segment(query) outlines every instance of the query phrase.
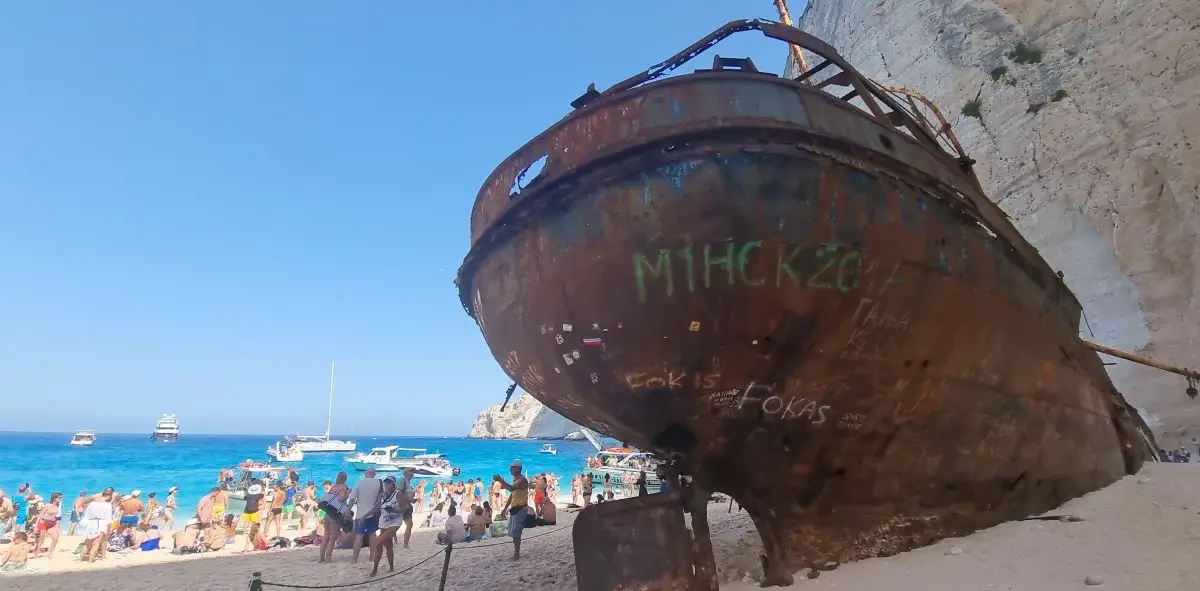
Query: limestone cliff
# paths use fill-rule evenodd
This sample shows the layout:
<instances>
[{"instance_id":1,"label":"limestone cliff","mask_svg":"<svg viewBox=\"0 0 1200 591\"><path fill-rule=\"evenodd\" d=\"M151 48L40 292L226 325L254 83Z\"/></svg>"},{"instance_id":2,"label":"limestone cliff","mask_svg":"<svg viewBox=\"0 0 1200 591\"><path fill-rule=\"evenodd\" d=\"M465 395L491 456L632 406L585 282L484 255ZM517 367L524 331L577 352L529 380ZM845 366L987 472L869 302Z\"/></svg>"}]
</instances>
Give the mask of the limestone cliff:
<instances>
[{"instance_id":1,"label":"limestone cliff","mask_svg":"<svg viewBox=\"0 0 1200 591\"><path fill-rule=\"evenodd\" d=\"M468 434L469 438L530 439L563 439L580 430L579 426L546 407L532 396L521 395L511 400L506 409L501 413L501 404L493 405L482 412L474 422Z\"/></svg>"},{"instance_id":2,"label":"limestone cliff","mask_svg":"<svg viewBox=\"0 0 1200 591\"><path fill-rule=\"evenodd\" d=\"M1196 366L1200 336L1200 66L1200 3L1193 0L1082 0L1067 2L1044 0L812 0L798 26L832 44L850 63L883 85L898 84L918 90L941 106L967 151L979 161L976 170L989 193L1053 267L1060 270L1084 306L1088 326L1081 330L1085 338L1187 366ZM1181 377L1121 361L1108 368L1114 381L1131 402L1143 409L1166 445L1198 434L1200 403L1186 399ZM963 115L965 105L978 99L980 117Z\"/></svg>"}]
</instances>

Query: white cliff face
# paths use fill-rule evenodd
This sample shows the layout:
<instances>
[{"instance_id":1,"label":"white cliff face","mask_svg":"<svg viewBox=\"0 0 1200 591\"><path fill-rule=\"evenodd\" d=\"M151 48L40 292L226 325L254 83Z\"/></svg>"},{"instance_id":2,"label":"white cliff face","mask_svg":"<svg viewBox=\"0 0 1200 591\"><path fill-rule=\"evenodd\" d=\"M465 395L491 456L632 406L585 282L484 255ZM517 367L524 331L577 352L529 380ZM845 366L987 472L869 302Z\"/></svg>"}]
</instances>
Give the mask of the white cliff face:
<instances>
[{"instance_id":1,"label":"white cliff face","mask_svg":"<svg viewBox=\"0 0 1200 591\"><path fill-rule=\"evenodd\" d=\"M523 394L511 400L503 412L500 411L502 404L490 406L477 417L467 437L474 438L526 439L562 439L580 430L579 426L546 407L542 403L531 396Z\"/></svg>"},{"instance_id":2,"label":"white cliff face","mask_svg":"<svg viewBox=\"0 0 1200 591\"><path fill-rule=\"evenodd\" d=\"M1200 143L1200 3L1195 0L971 0L812 0L799 26L831 44L857 69L884 85L898 84L917 90L940 105L968 153L977 160L976 170L989 194L1054 268L1059 269L1084 307L1087 321L1082 337L1191 368L1200 365ZM1167 446L1200 434L1200 402L1185 398L1183 378L1127 362L1107 359L1114 383L1143 413ZM1041 51L1040 61L1022 64L1008 56L1021 41ZM963 107L978 96L981 119L962 114Z\"/></svg>"}]
</instances>

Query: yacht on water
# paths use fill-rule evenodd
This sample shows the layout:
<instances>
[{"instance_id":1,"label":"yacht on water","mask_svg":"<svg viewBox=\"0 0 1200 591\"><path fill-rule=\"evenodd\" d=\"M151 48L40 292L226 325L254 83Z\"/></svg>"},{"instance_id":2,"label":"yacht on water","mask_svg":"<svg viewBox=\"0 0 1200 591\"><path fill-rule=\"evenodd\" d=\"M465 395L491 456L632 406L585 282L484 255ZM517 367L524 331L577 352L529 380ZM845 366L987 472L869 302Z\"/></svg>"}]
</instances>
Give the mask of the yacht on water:
<instances>
[{"instance_id":1,"label":"yacht on water","mask_svg":"<svg viewBox=\"0 0 1200 591\"><path fill-rule=\"evenodd\" d=\"M555 445L551 443L545 443L538 452L542 454L557 455L559 452Z\"/></svg>"},{"instance_id":2,"label":"yacht on water","mask_svg":"<svg viewBox=\"0 0 1200 591\"><path fill-rule=\"evenodd\" d=\"M94 444L96 437L95 433L90 430L82 430L74 432L70 441L70 446L83 447L89 447Z\"/></svg>"},{"instance_id":3,"label":"yacht on water","mask_svg":"<svg viewBox=\"0 0 1200 591\"><path fill-rule=\"evenodd\" d=\"M356 454L347 458L346 462L357 471L364 471L372 468L379 472L396 472L413 467L416 477L431 477L442 478L460 475L461 471L452 467L443 453L429 453L423 448L405 448L393 445L371 449L369 452Z\"/></svg>"},{"instance_id":4,"label":"yacht on water","mask_svg":"<svg viewBox=\"0 0 1200 591\"><path fill-rule=\"evenodd\" d=\"M180 435L178 421L176 415L171 413L166 413L161 416L158 421L150 438L152 441L169 442L178 440Z\"/></svg>"},{"instance_id":5,"label":"yacht on water","mask_svg":"<svg viewBox=\"0 0 1200 591\"><path fill-rule=\"evenodd\" d=\"M331 366L331 370L327 417L327 427L324 435L296 435L287 437L266 450L268 455L277 459L276 453L283 448L291 448L302 453L354 452L357 446L356 441L335 439L331 438L331 421L335 379L335 361ZM298 460L283 460L279 461L300 461Z\"/></svg>"}]
</instances>

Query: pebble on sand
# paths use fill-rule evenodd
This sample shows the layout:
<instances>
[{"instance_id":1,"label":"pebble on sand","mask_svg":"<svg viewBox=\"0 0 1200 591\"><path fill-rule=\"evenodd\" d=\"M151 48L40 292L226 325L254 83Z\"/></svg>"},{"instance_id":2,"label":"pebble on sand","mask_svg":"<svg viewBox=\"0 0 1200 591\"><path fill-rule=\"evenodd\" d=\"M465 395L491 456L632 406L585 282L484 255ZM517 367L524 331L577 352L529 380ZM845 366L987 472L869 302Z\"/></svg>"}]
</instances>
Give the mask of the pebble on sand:
<instances>
[{"instance_id":1,"label":"pebble on sand","mask_svg":"<svg viewBox=\"0 0 1200 591\"><path fill-rule=\"evenodd\" d=\"M1085 584L1089 586L1099 586L1104 584L1104 580L1102 576L1096 575L1090 575L1085 578Z\"/></svg>"}]
</instances>

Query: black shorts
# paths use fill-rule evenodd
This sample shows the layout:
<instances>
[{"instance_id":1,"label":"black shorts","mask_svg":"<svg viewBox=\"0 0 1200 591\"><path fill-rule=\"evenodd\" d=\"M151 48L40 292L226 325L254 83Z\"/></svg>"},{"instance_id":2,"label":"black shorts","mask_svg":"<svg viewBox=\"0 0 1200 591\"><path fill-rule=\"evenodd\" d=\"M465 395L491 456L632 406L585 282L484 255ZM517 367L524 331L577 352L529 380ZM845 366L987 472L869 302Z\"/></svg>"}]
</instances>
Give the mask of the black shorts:
<instances>
[{"instance_id":1,"label":"black shorts","mask_svg":"<svg viewBox=\"0 0 1200 591\"><path fill-rule=\"evenodd\" d=\"M271 511L273 515L279 515L283 512L281 508L273 508Z\"/></svg>"},{"instance_id":2,"label":"black shorts","mask_svg":"<svg viewBox=\"0 0 1200 591\"><path fill-rule=\"evenodd\" d=\"M414 513L413 506L409 505L404 513L404 519L411 521Z\"/></svg>"}]
</instances>

